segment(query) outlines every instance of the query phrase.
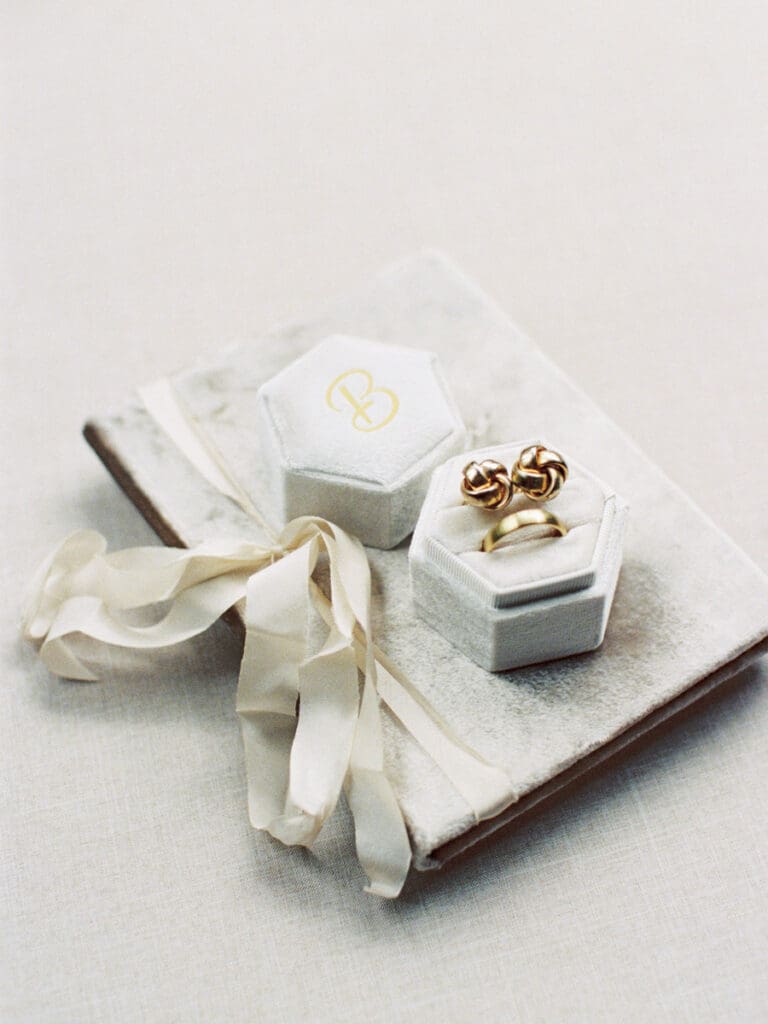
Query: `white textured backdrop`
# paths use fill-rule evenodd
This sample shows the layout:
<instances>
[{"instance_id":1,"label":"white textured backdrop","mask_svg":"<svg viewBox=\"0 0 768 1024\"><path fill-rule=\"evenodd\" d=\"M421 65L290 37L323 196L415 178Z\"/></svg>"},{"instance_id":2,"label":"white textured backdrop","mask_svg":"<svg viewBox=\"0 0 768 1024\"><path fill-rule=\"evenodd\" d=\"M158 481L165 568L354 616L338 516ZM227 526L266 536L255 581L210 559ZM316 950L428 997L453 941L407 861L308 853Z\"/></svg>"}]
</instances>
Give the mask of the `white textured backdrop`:
<instances>
[{"instance_id":1,"label":"white textured backdrop","mask_svg":"<svg viewBox=\"0 0 768 1024\"><path fill-rule=\"evenodd\" d=\"M441 875L418 880L398 904L383 906L361 893L343 818L330 829L315 857L285 850L251 832L244 818L244 780L233 698L238 651L224 628L144 671L92 688L49 678L15 638L17 594L35 562L69 529L90 524L121 546L151 540L150 532L77 436L84 417L118 404L135 384L179 366L237 334L318 309L392 259L428 243L445 249L768 570L766 379L768 375L768 223L765 7L746 3L269 3L2 3L1 188L2 521L5 529L0 763L2 831L0 1010L9 1021L709 1021L761 1021L768 1003L765 736L768 725L766 666L513 834L494 840Z\"/></svg>"}]
</instances>

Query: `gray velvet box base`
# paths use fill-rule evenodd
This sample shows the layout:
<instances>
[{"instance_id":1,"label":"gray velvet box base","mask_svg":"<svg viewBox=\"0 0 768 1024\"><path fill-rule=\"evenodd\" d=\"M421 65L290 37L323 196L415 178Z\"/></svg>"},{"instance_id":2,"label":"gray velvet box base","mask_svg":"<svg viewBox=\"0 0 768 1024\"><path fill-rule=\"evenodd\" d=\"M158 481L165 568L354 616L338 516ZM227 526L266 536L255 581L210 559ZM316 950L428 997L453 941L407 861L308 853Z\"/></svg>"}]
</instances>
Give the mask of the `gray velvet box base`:
<instances>
[{"instance_id":1,"label":"gray velvet box base","mask_svg":"<svg viewBox=\"0 0 768 1024\"><path fill-rule=\"evenodd\" d=\"M326 335L339 332L437 351L462 416L478 446L531 435L557 439L574 458L611 483L638 514L629 518L624 549L624 561L604 642L598 651L493 675L474 664L414 614L409 585L407 541L391 551L369 550L374 583L374 626L377 643L472 748L503 767L510 780L509 805L494 819L478 823L446 777L387 713L384 717L388 764L410 831L417 869L433 868L563 788L735 674L768 649L768 579L668 478L471 283L440 255L417 254L380 275L369 286L321 317L283 327L219 352L214 358L174 377L176 387L250 491L265 520L278 525L257 440L255 392L264 381ZM258 539L259 531L247 516L205 482L157 428L136 399L87 424L86 437L165 543L193 544L213 535L243 534ZM494 388L490 390L482 366L494 365Z\"/></svg>"},{"instance_id":2,"label":"gray velvet box base","mask_svg":"<svg viewBox=\"0 0 768 1024\"><path fill-rule=\"evenodd\" d=\"M576 595L548 598L510 609L491 609L470 600L459 604L456 600L456 584L436 573L429 565L421 564L417 573L412 572L412 592L418 613L425 623L436 629L463 653L491 673L593 651L603 642L618 574L618 559L606 566L594 584Z\"/></svg>"}]
</instances>

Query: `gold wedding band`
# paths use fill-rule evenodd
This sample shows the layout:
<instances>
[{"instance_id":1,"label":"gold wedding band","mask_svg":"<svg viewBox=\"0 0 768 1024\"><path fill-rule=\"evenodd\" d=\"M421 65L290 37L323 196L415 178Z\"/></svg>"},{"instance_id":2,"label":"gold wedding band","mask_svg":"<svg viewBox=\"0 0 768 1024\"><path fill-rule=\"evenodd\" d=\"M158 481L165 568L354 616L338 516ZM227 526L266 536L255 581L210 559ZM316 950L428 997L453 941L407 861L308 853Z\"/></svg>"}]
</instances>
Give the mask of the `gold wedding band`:
<instances>
[{"instance_id":1,"label":"gold wedding band","mask_svg":"<svg viewBox=\"0 0 768 1024\"><path fill-rule=\"evenodd\" d=\"M530 527L546 527L548 531L540 536L564 536L568 533L568 529L556 515L544 509L527 509L507 515L496 523L486 534L482 541L481 550L487 553L491 552L498 547L505 538L519 530Z\"/></svg>"}]
</instances>

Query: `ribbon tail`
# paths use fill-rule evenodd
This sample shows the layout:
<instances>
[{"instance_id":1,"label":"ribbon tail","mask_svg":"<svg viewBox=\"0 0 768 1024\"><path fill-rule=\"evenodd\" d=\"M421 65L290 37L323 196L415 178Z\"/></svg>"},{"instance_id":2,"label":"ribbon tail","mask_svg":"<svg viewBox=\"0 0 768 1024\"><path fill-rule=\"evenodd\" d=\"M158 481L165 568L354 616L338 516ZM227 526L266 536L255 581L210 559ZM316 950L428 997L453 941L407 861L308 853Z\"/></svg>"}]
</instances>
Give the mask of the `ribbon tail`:
<instances>
[{"instance_id":1,"label":"ribbon tail","mask_svg":"<svg viewBox=\"0 0 768 1024\"><path fill-rule=\"evenodd\" d=\"M365 681L358 723L346 785L346 796L354 821L357 856L369 881L365 891L384 898L393 899L400 894L410 868L412 856L410 842L400 807L384 768L383 743L379 703L373 678L370 674Z\"/></svg>"},{"instance_id":2,"label":"ribbon tail","mask_svg":"<svg viewBox=\"0 0 768 1024\"><path fill-rule=\"evenodd\" d=\"M366 633L361 627L355 633L355 647L358 665L361 671L369 672L368 661L375 659L376 688L381 699L410 735L440 768L463 798L478 821L493 817L516 801L517 796L505 771L483 757L464 742L404 674L400 672L377 646L366 639ZM330 617L328 601L316 585L315 590L318 608L328 621Z\"/></svg>"},{"instance_id":3,"label":"ribbon tail","mask_svg":"<svg viewBox=\"0 0 768 1024\"><path fill-rule=\"evenodd\" d=\"M246 637L240 669L236 705L241 720L247 775L249 819L254 828L268 831L289 845L300 840L285 833L281 828L281 820L291 817L287 803L289 787L291 750L297 726L297 705L299 694L299 667L306 657L307 625L307 579L313 568L316 555L315 544L306 544L271 566L252 576L248 582L245 609Z\"/></svg>"},{"instance_id":4,"label":"ribbon tail","mask_svg":"<svg viewBox=\"0 0 768 1024\"><path fill-rule=\"evenodd\" d=\"M381 698L407 731L439 767L469 806L476 820L481 821L494 817L517 800L517 795L507 774L503 769L485 759L457 736L449 724L422 695L404 674L400 673L384 654L376 648L377 686Z\"/></svg>"},{"instance_id":5,"label":"ribbon tail","mask_svg":"<svg viewBox=\"0 0 768 1024\"><path fill-rule=\"evenodd\" d=\"M321 649L298 667L299 706L298 721L290 753L290 773L285 815L271 826L272 834L284 842L310 846L335 808L348 771L360 707L359 675L353 643L354 615L350 608L347 587L363 573L364 585L368 583L367 562L363 556L362 571L359 562L340 558L336 539L323 528L325 523L309 518L297 521L288 529L296 531L292 542L310 543L317 551L323 546L328 554L331 573L331 590L329 632ZM308 566L303 588L304 615L307 631L313 615L317 615L314 586L311 580L314 557ZM345 565L346 572L339 571L339 561Z\"/></svg>"},{"instance_id":6,"label":"ribbon tail","mask_svg":"<svg viewBox=\"0 0 768 1024\"><path fill-rule=\"evenodd\" d=\"M358 714L359 688L357 668L350 642L333 630L321 651L307 659L307 640L313 608L309 584L320 542L316 533L280 561L250 578L246 604L246 642L241 665L237 704L242 723L248 781L249 816L253 826L266 831L286 845L311 846L329 815L334 811L346 773Z\"/></svg>"},{"instance_id":7,"label":"ribbon tail","mask_svg":"<svg viewBox=\"0 0 768 1024\"><path fill-rule=\"evenodd\" d=\"M287 825L288 840L283 826L278 839L310 846L336 806L348 769L359 709L359 678L355 656L350 644L332 634L325 649L301 666L299 672L299 716L291 751L288 807L295 810Z\"/></svg>"}]
</instances>

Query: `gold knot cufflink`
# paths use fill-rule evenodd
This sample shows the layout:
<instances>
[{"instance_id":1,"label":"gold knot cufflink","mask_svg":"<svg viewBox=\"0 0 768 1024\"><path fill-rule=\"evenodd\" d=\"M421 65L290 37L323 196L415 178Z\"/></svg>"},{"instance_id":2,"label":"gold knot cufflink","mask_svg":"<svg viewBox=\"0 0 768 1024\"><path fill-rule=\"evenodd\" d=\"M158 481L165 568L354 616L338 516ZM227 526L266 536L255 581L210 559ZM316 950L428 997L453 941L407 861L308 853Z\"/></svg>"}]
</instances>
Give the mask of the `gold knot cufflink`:
<instances>
[{"instance_id":1,"label":"gold knot cufflink","mask_svg":"<svg viewBox=\"0 0 768 1024\"><path fill-rule=\"evenodd\" d=\"M490 510L504 509L511 501L514 489L510 475L504 466L497 461L488 459L480 462L473 461L466 465L462 472L461 492L466 503Z\"/></svg>"},{"instance_id":2,"label":"gold knot cufflink","mask_svg":"<svg viewBox=\"0 0 768 1024\"><path fill-rule=\"evenodd\" d=\"M520 491L534 501L547 501L557 496L569 476L566 462L560 454L537 443L524 449L516 462L509 471L500 463L494 460L473 461L465 466L462 473L461 492L466 503L492 511L501 510L509 505L516 491Z\"/></svg>"},{"instance_id":3,"label":"gold knot cufflink","mask_svg":"<svg viewBox=\"0 0 768 1024\"><path fill-rule=\"evenodd\" d=\"M523 450L513 468L511 476L513 486L535 501L547 501L557 496L568 478L568 467L562 455L539 444L527 447Z\"/></svg>"}]
</instances>

